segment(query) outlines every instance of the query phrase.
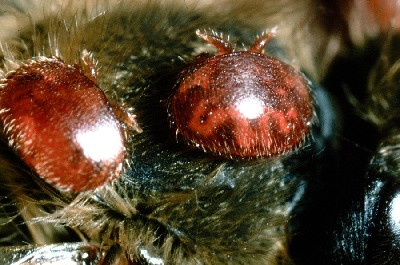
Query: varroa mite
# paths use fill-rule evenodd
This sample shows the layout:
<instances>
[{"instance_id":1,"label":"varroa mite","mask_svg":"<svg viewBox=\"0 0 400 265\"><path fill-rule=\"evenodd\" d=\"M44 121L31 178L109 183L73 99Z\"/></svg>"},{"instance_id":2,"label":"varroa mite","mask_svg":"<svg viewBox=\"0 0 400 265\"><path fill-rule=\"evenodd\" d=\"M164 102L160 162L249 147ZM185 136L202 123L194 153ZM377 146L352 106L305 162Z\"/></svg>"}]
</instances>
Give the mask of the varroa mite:
<instances>
[{"instance_id":1,"label":"varroa mite","mask_svg":"<svg viewBox=\"0 0 400 265\"><path fill-rule=\"evenodd\" d=\"M191 145L216 154L231 157L241 157L246 158L278 156L294 149L303 143L310 130L313 118L313 102L308 82L302 74L293 67L275 58L264 55L264 48L273 36L272 32L264 34L256 40L248 51L235 52L227 40L213 34L202 33L197 30L197 35L215 46L218 50L218 55L200 54L195 59L181 74L169 105L169 114L172 124L178 135Z\"/></svg>"},{"instance_id":2,"label":"varroa mite","mask_svg":"<svg viewBox=\"0 0 400 265\"><path fill-rule=\"evenodd\" d=\"M36 57L15 70L8 73L2 81L0 92L0 118L4 133L10 145L24 162L33 169L38 175L57 188L68 191L79 192L94 189L119 176L121 172L125 155L125 138L124 127L116 116L134 118L128 114L123 114L123 108L112 106L104 93L96 84L96 72L92 60L91 54L86 52L83 57L83 69L78 65L69 65L59 58Z\"/></svg>"}]
</instances>

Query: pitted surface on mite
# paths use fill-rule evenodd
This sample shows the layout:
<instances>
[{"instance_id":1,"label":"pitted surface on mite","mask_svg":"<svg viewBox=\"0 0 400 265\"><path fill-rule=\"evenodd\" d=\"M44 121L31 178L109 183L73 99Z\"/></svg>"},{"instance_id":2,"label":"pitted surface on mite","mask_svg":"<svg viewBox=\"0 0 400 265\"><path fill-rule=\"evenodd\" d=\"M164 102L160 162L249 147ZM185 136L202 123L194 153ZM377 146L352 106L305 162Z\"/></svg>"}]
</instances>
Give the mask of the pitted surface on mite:
<instances>
[{"instance_id":1,"label":"pitted surface on mite","mask_svg":"<svg viewBox=\"0 0 400 265\"><path fill-rule=\"evenodd\" d=\"M40 177L59 188L75 191L81 191L93 189L118 176L121 170L125 152L123 134L104 93L98 88L96 84L82 73L78 66L72 66L65 64L61 59L39 57L7 75L0 93L0 117L4 131L10 143L25 163L34 169Z\"/></svg>"},{"instance_id":2,"label":"pitted surface on mite","mask_svg":"<svg viewBox=\"0 0 400 265\"><path fill-rule=\"evenodd\" d=\"M311 127L313 112L312 100L307 82L301 74L291 66L271 57L262 55L258 52L233 52L205 58L204 54L196 59L195 63L183 72L177 89L172 97L169 110L173 125L184 139L195 146L214 153L228 156L247 157L268 157L283 154L299 146L304 140Z\"/></svg>"}]
</instances>

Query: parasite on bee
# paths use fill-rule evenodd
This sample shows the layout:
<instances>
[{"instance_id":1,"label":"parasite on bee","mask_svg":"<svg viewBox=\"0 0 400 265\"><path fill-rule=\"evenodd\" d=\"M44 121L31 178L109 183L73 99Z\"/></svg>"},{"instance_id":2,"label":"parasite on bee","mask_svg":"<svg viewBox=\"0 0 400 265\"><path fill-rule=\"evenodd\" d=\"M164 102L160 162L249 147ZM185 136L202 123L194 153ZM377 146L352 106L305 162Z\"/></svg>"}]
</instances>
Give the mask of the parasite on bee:
<instances>
[{"instance_id":1,"label":"parasite on bee","mask_svg":"<svg viewBox=\"0 0 400 265\"><path fill-rule=\"evenodd\" d=\"M105 95L92 80L83 73L77 65L73 66L68 65L58 58L37 57L6 75L0 93L0 117L5 135L22 160L35 170L38 175L58 188L78 192L96 188L105 183L119 176L125 156L125 141L122 130Z\"/></svg>"},{"instance_id":2,"label":"parasite on bee","mask_svg":"<svg viewBox=\"0 0 400 265\"><path fill-rule=\"evenodd\" d=\"M262 55L265 48L273 33L266 33L257 39L249 51L235 52L227 41L215 35L197 33L196 34L216 46L219 51L217 57L206 54L198 55L193 62L181 75L178 87L171 100L170 111L171 123L187 142L211 152L228 156L245 157L269 157L283 154L297 147L303 142L311 127L313 114L312 101L307 80L291 66L271 57Z\"/></svg>"}]
</instances>

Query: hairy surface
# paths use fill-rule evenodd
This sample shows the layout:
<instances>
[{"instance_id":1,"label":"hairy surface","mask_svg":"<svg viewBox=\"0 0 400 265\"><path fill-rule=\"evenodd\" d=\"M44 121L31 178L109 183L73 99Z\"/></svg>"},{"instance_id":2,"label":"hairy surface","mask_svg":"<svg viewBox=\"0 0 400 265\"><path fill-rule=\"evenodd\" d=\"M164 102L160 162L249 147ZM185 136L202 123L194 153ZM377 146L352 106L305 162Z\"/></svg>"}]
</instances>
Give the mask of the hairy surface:
<instances>
[{"instance_id":1,"label":"hairy surface","mask_svg":"<svg viewBox=\"0 0 400 265\"><path fill-rule=\"evenodd\" d=\"M217 10L205 13L202 5L197 7L177 2L147 1L143 4L123 2L107 5L97 4L95 9L87 7L82 8L64 7L60 10L44 7L44 20L24 14L24 5L21 12L15 11L17 16L29 16L34 22L27 23L21 22L19 36L3 41L4 62L4 73L16 68L25 60L35 56L60 57L68 64L78 64L84 48L89 51L98 59L98 83L114 104L123 104L131 109L144 132L130 137L126 147L129 151L124 172L118 180L94 191L74 195L57 192L29 172L18 172L18 176L2 171L7 182L4 193L13 200L9 203L17 208L16 220L22 218L30 233L15 234L14 244L23 236L31 237L30 242L40 244L58 242L62 236L58 230L67 227L77 233L79 237L105 249L116 248L133 261L159 259L168 264L197 264L274 262L281 254L278 250L283 247L284 229L290 185L289 176L282 159L272 159L256 161L236 161L212 156L176 143L174 133L170 129L167 117L167 102L178 74L184 65L200 52L209 48L194 35L197 29L211 29L228 34L231 38L252 41L258 33L274 25L256 26L246 21L228 16L216 16ZM5 227L4 233L9 233L9 229ZM56 228L48 227L51 222Z\"/></svg>"},{"instance_id":2,"label":"hairy surface","mask_svg":"<svg viewBox=\"0 0 400 265\"><path fill-rule=\"evenodd\" d=\"M128 263L163 264L396 264L399 251L395 212L399 189L399 138L398 33L399 26L393 1L327 1L309 0L257 1L251 4L247 1L155 1L40 1L2 0L0 4L0 37L3 77L36 56L59 57L68 65L82 64L82 54L88 50L98 62L94 78L112 103L130 109L143 133L127 130L125 147L128 151L123 170L118 179L92 191L73 193L58 190L46 183L21 161L2 135L0 143L0 245L0 261L7 263L24 261L35 262L35 253L50 262L67 261L77 264L124 264ZM249 47L260 34L276 29L276 35L266 49L266 54L283 61L306 75L310 79L316 120L303 145L297 150L277 157L257 160L232 159L204 152L176 141L176 132L171 129L168 117L168 103L181 71L198 55L204 52L214 53L216 49L196 36L196 30L213 32L224 35L239 46Z\"/></svg>"}]
</instances>

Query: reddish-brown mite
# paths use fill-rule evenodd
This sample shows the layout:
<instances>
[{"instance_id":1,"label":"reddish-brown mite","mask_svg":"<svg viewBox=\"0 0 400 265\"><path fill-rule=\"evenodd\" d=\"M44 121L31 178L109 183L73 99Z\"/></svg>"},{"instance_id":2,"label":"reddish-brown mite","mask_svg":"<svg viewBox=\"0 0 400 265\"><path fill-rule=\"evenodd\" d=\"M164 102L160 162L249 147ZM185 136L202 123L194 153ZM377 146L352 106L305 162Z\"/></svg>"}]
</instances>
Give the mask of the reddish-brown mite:
<instances>
[{"instance_id":1,"label":"reddish-brown mite","mask_svg":"<svg viewBox=\"0 0 400 265\"><path fill-rule=\"evenodd\" d=\"M96 74L90 53L86 53L83 57L83 71L79 65L68 65L58 58L37 57L6 75L3 81L0 93L0 118L4 133L8 140L10 145L25 163L35 170L37 174L51 184L58 188L69 191L78 192L94 189L119 176L125 156L125 140L123 128L114 114L113 109L104 93L99 88L95 82ZM122 108L116 108L121 114ZM134 116L125 116L130 118Z\"/></svg>"},{"instance_id":2,"label":"reddish-brown mite","mask_svg":"<svg viewBox=\"0 0 400 265\"><path fill-rule=\"evenodd\" d=\"M216 35L204 33L197 31L197 35L215 46L218 51L218 55L201 54L182 72L168 109L171 122L177 133L188 143L213 153L230 157L268 157L280 155L292 150L302 144L311 127L313 116L312 98L308 84L303 75L291 66L277 59L264 55L264 48L272 37L272 33L267 33L258 38L251 47L249 51L235 52L227 41Z\"/></svg>"}]
</instances>

